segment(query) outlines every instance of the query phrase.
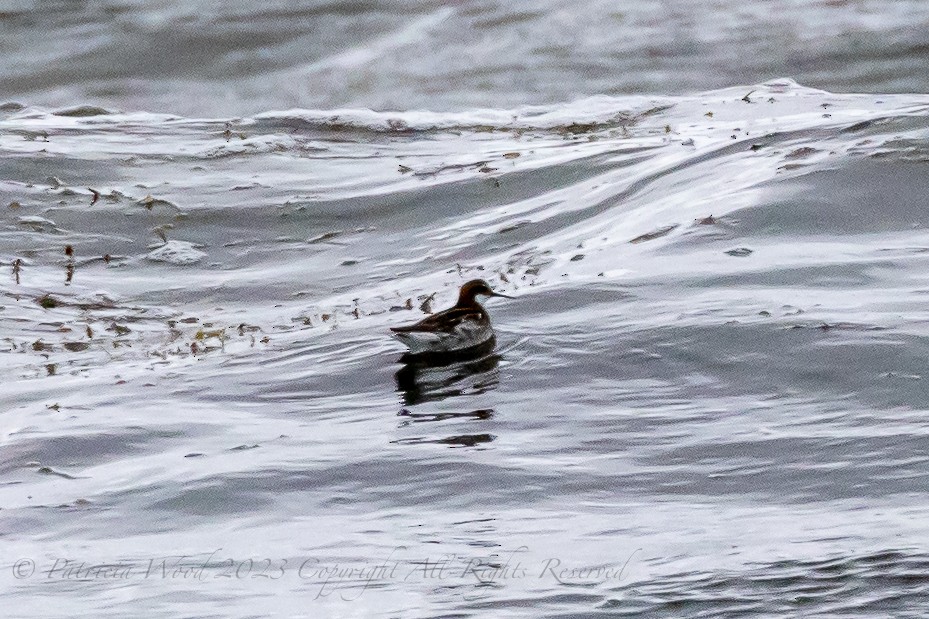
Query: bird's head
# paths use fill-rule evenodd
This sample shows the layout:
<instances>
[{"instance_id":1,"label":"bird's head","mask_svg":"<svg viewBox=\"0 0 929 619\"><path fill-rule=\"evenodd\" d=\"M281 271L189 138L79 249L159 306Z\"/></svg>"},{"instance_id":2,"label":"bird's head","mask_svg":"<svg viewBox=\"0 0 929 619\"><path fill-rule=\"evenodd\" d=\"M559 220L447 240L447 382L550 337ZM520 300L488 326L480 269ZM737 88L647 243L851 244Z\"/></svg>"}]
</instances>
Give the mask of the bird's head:
<instances>
[{"instance_id":1,"label":"bird's head","mask_svg":"<svg viewBox=\"0 0 929 619\"><path fill-rule=\"evenodd\" d=\"M467 282L463 285L460 290L458 302L458 306L465 306L472 305L478 296L494 297L513 298L513 297L496 292L494 292L486 281L479 279Z\"/></svg>"}]
</instances>

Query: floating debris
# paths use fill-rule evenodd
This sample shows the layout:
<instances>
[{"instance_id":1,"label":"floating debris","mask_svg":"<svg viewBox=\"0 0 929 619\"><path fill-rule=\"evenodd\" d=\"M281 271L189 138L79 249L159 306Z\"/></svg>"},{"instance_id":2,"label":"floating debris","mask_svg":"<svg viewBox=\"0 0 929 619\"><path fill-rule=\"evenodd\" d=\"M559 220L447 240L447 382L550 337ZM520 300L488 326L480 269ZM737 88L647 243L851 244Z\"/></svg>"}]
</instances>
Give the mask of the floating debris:
<instances>
[{"instance_id":1,"label":"floating debris","mask_svg":"<svg viewBox=\"0 0 929 619\"><path fill-rule=\"evenodd\" d=\"M725 254L735 257L746 257L752 254L753 250L743 247L732 249L725 252Z\"/></svg>"},{"instance_id":2,"label":"floating debris","mask_svg":"<svg viewBox=\"0 0 929 619\"><path fill-rule=\"evenodd\" d=\"M565 125L559 128L561 133L573 135L584 133L588 133L596 130L602 126L598 123L594 122L588 123L580 123L574 122L569 125Z\"/></svg>"},{"instance_id":3,"label":"floating debris","mask_svg":"<svg viewBox=\"0 0 929 619\"><path fill-rule=\"evenodd\" d=\"M815 148L809 147L802 147L794 150L787 154L784 158L788 160L793 160L806 158L821 151Z\"/></svg>"},{"instance_id":4,"label":"floating debris","mask_svg":"<svg viewBox=\"0 0 929 619\"><path fill-rule=\"evenodd\" d=\"M665 236L677 228L679 224L673 224L639 236L632 239L628 242L634 244L653 240Z\"/></svg>"},{"instance_id":5,"label":"floating debris","mask_svg":"<svg viewBox=\"0 0 929 619\"><path fill-rule=\"evenodd\" d=\"M883 331L888 329L888 327L878 325L844 322L830 323L822 322L817 324L806 324L794 323L783 328L787 330L810 329L815 329L820 331L827 332L834 330L845 330L870 332L875 331Z\"/></svg>"},{"instance_id":6,"label":"floating debris","mask_svg":"<svg viewBox=\"0 0 929 619\"><path fill-rule=\"evenodd\" d=\"M51 475L58 476L63 478L72 480L77 478L69 474L59 471L47 466L41 466L35 471L38 473L44 475Z\"/></svg>"},{"instance_id":7,"label":"floating debris","mask_svg":"<svg viewBox=\"0 0 929 619\"><path fill-rule=\"evenodd\" d=\"M66 265L66 277L65 284L68 285L72 282L75 266L73 261L74 253L73 247L70 244L65 246L65 255L70 259Z\"/></svg>"},{"instance_id":8,"label":"floating debris","mask_svg":"<svg viewBox=\"0 0 929 619\"><path fill-rule=\"evenodd\" d=\"M123 198L127 198L129 197L117 190L112 190L110 193L103 196L107 201L112 203L116 203L120 202Z\"/></svg>"},{"instance_id":9,"label":"floating debris","mask_svg":"<svg viewBox=\"0 0 929 619\"><path fill-rule=\"evenodd\" d=\"M20 225L29 227L38 232L58 232L57 225L51 220L38 216L20 216L17 221Z\"/></svg>"},{"instance_id":10,"label":"floating debris","mask_svg":"<svg viewBox=\"0 0 929 619\"><path fill-rule=\"evenodd\" d=\"M201 341L211 338L216 338L220 340L220 342L224 342L226 338L225 333L225 329L207 330L198 330L194 336L196 340Z\"/></svg>"},{"instance_id":11,"label":"floating debris","mask_svg":"<svg viewBox=\"0 0 929 619\"><path fill-rule=\"evenodd\" d=\"M435 298L436 294L435 292L426 297L420 305L419 308L422 311L427 314L433 313L432 304Z\"/></svg>"},{"instance_id":12,"label":"floating debris","mask_svg":"<svg viewBox=\"0 0 929 619\"><path fill-rule=\"evenodd\" d=\"M131 332L130 328L123 325L118 324L114 322L105 330L115 332L118 336L122 336L127 334Z\"/></svg>"},{"instance_id":13,"label":"floating debris","mask_svg":"<svg viewBox=\"0 0 929 619\"><path fill-rule=\"evenodd\" d=\"M152 229L152 232L158 236L161 240L163 244L169 242L166 234L166 230L174 227L169 224L162 226L157 226Z\"/></svg>"},{"instance_id":14,"label":"floating debris","mask_svg":"<svg viewBox=\"0 0 929 619\"><path fill-rule=\"evenodd\" d=\"M345 233L339 229L334 231L326 232L319 235L311 238L306 241L309 244L315 244L327 242Z\"/></svg>"},{"instance_id":15,"label":"floating debris","mask_svg":"<svg viewBox=\"0 0 929 619\"><path fill-rule=\"evenodd\" d=\"M179 207L172 203L166 200L147 195L147 196L135 202L149 210L153 210L157 206L163 206L176 211L180 211Z\"/></svg>"}]
</instances>

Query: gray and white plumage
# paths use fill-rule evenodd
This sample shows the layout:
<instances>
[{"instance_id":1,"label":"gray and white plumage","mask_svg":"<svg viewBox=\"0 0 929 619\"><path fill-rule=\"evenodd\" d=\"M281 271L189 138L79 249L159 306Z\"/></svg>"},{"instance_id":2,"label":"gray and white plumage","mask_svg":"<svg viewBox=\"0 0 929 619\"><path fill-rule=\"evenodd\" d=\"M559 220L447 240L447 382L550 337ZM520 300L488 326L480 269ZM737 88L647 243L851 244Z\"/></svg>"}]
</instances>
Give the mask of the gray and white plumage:
<instances>
[{"instance_id":1,"label":"gray and white plumage","mask_svg":"<svg viewBox=\"0 0 929 619\"><path fill-rule=\"evenodd\" d=\"M491 342L495 336L489 317L485 309L476 300L477 296L513 298L494 292L484 280L472 280L462 286L457 304L453 307L428 317L412 325L391 328L394 337L408 346L411 354L434 353L449 353L476 348Z\"/></svg>"}]
</instances>

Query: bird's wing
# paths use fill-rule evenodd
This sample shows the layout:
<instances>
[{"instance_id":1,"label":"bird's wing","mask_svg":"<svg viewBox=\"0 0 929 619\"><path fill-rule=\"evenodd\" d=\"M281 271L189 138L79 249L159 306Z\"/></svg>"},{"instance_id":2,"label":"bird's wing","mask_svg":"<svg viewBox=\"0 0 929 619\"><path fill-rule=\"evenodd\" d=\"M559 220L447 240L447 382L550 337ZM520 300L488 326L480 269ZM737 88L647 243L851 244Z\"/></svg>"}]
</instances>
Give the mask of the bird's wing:
<instances>
[{"instance_id":1,"label":"bird's wing","mask_svg":"<svg viewBox=\"0 0 929 619\"><path fill-rule=\"evenodd\" d=\"M472 320L481 320L483 317L483 311L475 308L451 308L451 309L432 315L415 324L399 327L394 327L390 329L397 333L420 332L437 332L452 333L463 321Z\"/></svg>"}]
</instances>

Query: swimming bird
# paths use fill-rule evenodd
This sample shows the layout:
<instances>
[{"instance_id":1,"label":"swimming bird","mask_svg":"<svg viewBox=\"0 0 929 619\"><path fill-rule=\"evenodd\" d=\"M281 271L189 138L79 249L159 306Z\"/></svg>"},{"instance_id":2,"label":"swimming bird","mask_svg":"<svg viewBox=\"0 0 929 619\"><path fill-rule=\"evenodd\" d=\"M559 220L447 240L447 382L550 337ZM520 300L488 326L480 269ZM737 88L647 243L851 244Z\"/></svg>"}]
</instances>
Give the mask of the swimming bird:
<instances>
[{"instance_id":1,"label":"swimming bird","mask_svg":"<svg viewBox=\"0 0 929 619\"><path fill-rule=\"evenodd\" d=\"M409 347L411 355L437 355L477 353L492 348L495 341L495 335L487 312L477 300L477 296L514 298L494 291L486 281L478 279L467 282L461 287L457 303L453 307L437 313L411 325L391 328L395 337Z\"/></svg>"}]
</instances>

